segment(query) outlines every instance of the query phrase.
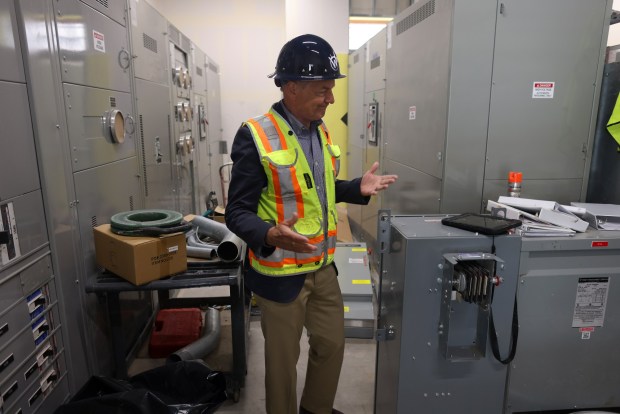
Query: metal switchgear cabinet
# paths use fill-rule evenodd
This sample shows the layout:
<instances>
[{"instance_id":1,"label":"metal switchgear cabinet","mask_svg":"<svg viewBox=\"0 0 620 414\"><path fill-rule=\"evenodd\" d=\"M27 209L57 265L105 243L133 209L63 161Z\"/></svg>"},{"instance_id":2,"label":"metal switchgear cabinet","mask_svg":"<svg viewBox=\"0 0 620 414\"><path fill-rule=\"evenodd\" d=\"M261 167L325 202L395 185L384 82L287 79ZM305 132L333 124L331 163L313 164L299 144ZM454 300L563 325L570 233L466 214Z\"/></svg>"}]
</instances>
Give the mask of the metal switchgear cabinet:
<instances>
[{"instance_id":1,"label":"metal switchgear cabinet","mask_svg":"<svg viewBox=\"0 0 620 414\"><path fill-rule=\"evenodd\" d=\"M382 165L387 172L399 175L400 180L383 195L382 206L400 214L455 213L481 211L487 202L507 193L506 182L509 170L523 171L523 197L549 199L567 203L585 198L611 7L611 0L549 0L544 2L533 0L429 0L417 1L398 15L388 27L387 42L385 134Z\"/></svg>"},{"instance_id":2,"label":"metal switchgear cabinet","mask_svg":"<svg viewBox=\"0 0 620 414\"><path fill-rule=\"evenodd\" d=\"M506 413L554 410L617 410L620 404L620 355L616 350L620 341L620 231L590 231L570 237L536 238L523 238L521 253L517 299L519 303L519 335L516 355L510 366L506 403Z\"/></svg>"},{"instance_id":3,"label":"metal switchgear cabinet","mask_svg":"<svg viewBox=\"0 0 620 414\"><path fill-rule=\"evenodd\" d=\"M406 414L465 413L496 414L502 412L508 368L494 357L489 332L491 311L497 332L497 343L501 358L507 358L511 345L511 333L522 237L511 235L491 237L441 225L441 216L392 216L381 210L379 217L379 244L382 253L377 332L377 358L375 392L375 412L383 414L393 413Z\"/></svg>"}]
</instances>

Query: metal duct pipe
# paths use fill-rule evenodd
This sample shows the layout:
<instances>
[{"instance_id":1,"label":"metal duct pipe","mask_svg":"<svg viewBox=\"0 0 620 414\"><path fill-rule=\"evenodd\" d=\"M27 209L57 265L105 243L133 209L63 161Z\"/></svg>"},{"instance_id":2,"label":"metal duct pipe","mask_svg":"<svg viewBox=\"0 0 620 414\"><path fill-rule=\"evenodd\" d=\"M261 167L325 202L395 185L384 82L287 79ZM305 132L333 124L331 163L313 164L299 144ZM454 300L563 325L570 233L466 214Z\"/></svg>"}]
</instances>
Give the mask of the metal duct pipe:
<instances>
[{"instance_id":1,"label":"metal duct pipe","mask_svg":"<svg viewBox=\"0 0 620 414\"><path fill-rule=\"evenodd\" d=\"M214 308L208 308L205 318L205 324L206 326L204 335L199 339L170 355L167 359L168 364L182 361L191 360L202 359L216 348L220 339L221 327L219 311Z\"/></svg>"},{"instance_id":2,"label":"metal duct pipe","mask_svg":"<svg viewBox=\"0 0 620 414\"><path fill-rule=\"evenodd\" d=\"M187 245L186 248L188 257L200 258L209 259L214 259L216 256L216 248L208 247L199 247Z\"/></svg>"},{"instance_id":3,"label":"metal duct pipe","mask_svg":"<svg viewBox=\"0 0 620 414\"><path fill-rule=\"evenodd\" d=\"M201 216L197 216L190 222L197 227L197 232L198 232L214 239L219 242L217 249L217 254L222 261L229 262L237 260L242 249L243 241L233 233L223 224L213 220Z\"/></svg>"},{"instance_id":4,"label":"metal duct pipe","mask_svg":"<svg viewBox=\"0 0 620 414\"><path fill-rule=\"evenodd\" d=\"M225 262L231 262L237 260L240 254L242 247L243 241L237 236L234 233L230 232L221 242L217 248L217 253L221 260Z\"/></svg>"},{"instance_id":5,"label":"metal duct pipe","mask_svg":"<svg viewBox=\"0 0 620 414\"><path fill-rule=\"evenodd\" d=\"M231 232L225 225L214 220L209 219L202 216L195 216L190 222L199 228L200 233L212 238L219 242L221 242Z\"/></svg>"}]
</instances>

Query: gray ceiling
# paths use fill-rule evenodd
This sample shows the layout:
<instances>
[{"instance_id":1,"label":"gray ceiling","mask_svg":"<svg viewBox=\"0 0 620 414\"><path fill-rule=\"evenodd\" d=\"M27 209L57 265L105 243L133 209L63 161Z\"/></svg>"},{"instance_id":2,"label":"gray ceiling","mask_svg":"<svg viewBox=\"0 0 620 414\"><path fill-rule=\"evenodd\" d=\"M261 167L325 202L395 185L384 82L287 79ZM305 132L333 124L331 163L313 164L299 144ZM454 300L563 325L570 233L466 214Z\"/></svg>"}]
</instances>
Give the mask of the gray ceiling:
<instances>
[{"instance_id":1,"label":"gray ceiling","mask_svg":"<svg viewBox=\"0 0 620 414\"><path fill-rule=\"evenodd\" d=\"M350 9L349 12L350 16L387 17L393 17L411 5L420 0L349 0L349 5Z\"/></svg>"}]
</instances>

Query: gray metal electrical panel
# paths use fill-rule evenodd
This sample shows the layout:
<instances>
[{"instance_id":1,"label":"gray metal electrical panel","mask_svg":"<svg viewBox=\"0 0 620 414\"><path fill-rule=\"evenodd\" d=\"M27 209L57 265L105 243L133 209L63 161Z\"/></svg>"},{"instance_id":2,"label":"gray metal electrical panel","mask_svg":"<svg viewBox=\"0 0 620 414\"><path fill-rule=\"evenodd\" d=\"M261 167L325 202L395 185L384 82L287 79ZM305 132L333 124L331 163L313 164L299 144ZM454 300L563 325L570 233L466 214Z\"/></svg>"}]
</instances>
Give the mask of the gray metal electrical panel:
<instances>
[{"instance_id":1,"label":"gray metal electrical panel","mask_svg":"<svg viewBox=\"0 0 620 414\"><path fill-rule=\"evenodd\" d=\"M197 185L191 164L194 109L191 104L192 77L203 96L199 101L206 105L206 80L192 73L191 42L144 1L58 0L0 1L1 34L0 52L0 121L2 125L0 175L8 179L0 181L0 366L0 413L50 413L79 390L92 375L113 375L107 315L100 300L84 291L89 280L103 270L95 263L93 227L108 222L114 213L150 207L193 212ZM150 327L156 309L151 293L128 292L121 296L122 328L127 344L126 355L132 357ZM204 53L197 64L205 66Z\"/></svg>"},{"instance_id":2,"label":"gray metal electrical panel","mask_svg":"<svg viewBox=\"0 0 620 414\"><path fill-rule=\"evenodd\" d=\"M32 166L36 166L42 183L38 193L28 193L28 208L22 208L17 199L13 205L17 223L25 212L29 214L28 224L39 238L49 235L50 282L30 276L21 285L32 294L49 295L50 308L39 331L47 330L54 341L67 348L66 368L52 378L67 378L68 386L62 398L46 407L50 412L95 374L111 375L107 348L108 338L106 316L102 304L83 290L87 281L102 270L94 264L94 245L92 228L98 224L109 222L111 214L143 207L143 197L139 190L141 176L136 155L136 126L132 60L126 2L105 2L89 0L67 0L51 1L25 0L14 3L18 10L16 21L19 29L29 106L23 113L32 116L35 145L24 147L11 144L19 153L25 180L33 180ZM131 338L138 337L148 325L153 311L152 298L133 294L123 297L121 306L123 310L140 309L124 321L125 334ZM27 398L24 412L34 412L27 407L44 400L50 389L47 380ZM22 251L35 239L24 234ZM62 331L54 326L62 321Z\"/></svg>"},{"instance_id":3,"label":"gray metal electrical panel","mask_svg":"<svg viewBox=\"0 0 620 414\"><path fill-rule=\"evenodd\" d=\"M62 81L70 83L126 92L130 92L130 73L131 57L127 29L123 23L110 19L110 15L115 16L126 15L126 2L105 2L108 6L102 11L100 2L96 1L88 2L97 5L98 11L84 2L76 0L59 0L53 4L56 12L56 22Z\"/></svg>"},{"instance_id":4,"label":"gray metal electrical panel","mask_svg":"<svg viewBox=\"0 0 620 414\"><path fill-rule=\"evenodd\" d=\"M80 232L83 236L82 265L88 272L87 277L95 277L103 270L95 263L95 252L92 231L93 227L109 222L112 214L138 209L140 197L140 183L136 173L136 162L134 157L82 171L74 175L76 195L81 200L78 215ZM96 295L85 295L82 306L89 311L90 322L88 328L92 348L96 355L96 372L109 372L113 365L106 308L100 305ZM149 320L154 311L150 293L138 292L125 292L121 300L125 322L123 326L126 343L131 344L135 343L145 329L150 329ZM109 183L122 183L123 187L117 188Z\"/></svg>"},{"instance_id":5,"label":"gray metal electrical panel","mask_svg":"<svg viewBox=\"0 0 620 414\"><path fill-rule=\"evenodd\" d=\"M65 102L65 108L69 133L69 143L72 149L73 167L74 172L98 166L136 155L135 134L135 121L133 115L133 105L130 93L65 83L63 87ZM122 126L117 125L120 120ZM117 135L119 128L121 132ZM104 124L102 129L102 119Z\"/></svg>"},{"instance_id":6,"label":"gray metal electrical panel","mask_svg":"<svg viewBox=\"0 0 620 414\"><path fill-rule=\"evenodd\" d=\"M211 167L211 159L209 149L209 144L207 110L207 96L208 92L207 87L207 58L205 53L196 45L192 43L192 67L189 69L193 80L193 100L192 98L194 116L192 126L194 141L195 181L196 205L193 207L197 214L201 214L207 211L209 194L212 190Z\"/></svg>"},{"instance_id":7,"label":"gray metal electrical panel","mask_svg":"<svg viewBox=\"0 0 620 414\"><path fill-rule=\"evenodd\" d=\"M168 21L145 1L131 0L130 10L132 49L134 53L135 88L137 115L137 135L139 142L140 167L142 178L142 191L145 202L145 208L157 208L175 210L178 204L176 199L175 180L173 173L173 166L176 159L176 151L171 141L171 125L175 120L171 111L171 102L170 89L172 81L170 75L168 42L166 35L168 28Z\"/></svg>"},{"instance_id":8,"label":"gray metal electrical panel","mask_svg":"<svg viewBox=\"0 0 620 414\"><path fill-rule=\"evenodd\" d=\"M441 225L442 216L391 216L383 210L380 215L382 260L377 330L376 413L435 413L440 412L494 414L498 413L571 412L575 410L617 410L620 399L620 358L615 351L620 338L620 232L591 230L571 237L520 237L512 235L490 237ZM486 299L478 292L488 281L497 284ZM497 332L498 356L506 365L500 363L492 349L493 331ZM471 398L480 389L485 390L484 398Z\"/></svg>"},{"instance_id":9,"label":"gray metal electrical panel","mask_svg":"<svg viewBox=\"0 0 620 414\"><path fill-rule=\"evenodd\" d=\"M214 60L207 55L207 65L206 69L207 83L207 134L208 138L209 152L211 159L211 169L212 191L215 191L218 201L222 204L225 196L221 191L222 185L220 179L220 168L224 163L224 154L228 153L226 142L223 138L222 133L221 99L220 84L220 67Z\"/></svg>"},{"instance_id":10,"label":"gray metal electrical panel","mask_svg":"<svg viewBox=\"0 0 620 414\"><path fill-rule=\"evenodd\" d=\"M24 51L19 34L19 20L15 2L0 2L0 19L3 31L0 48L0 123L2 130L0 137L0 234L0 412L51 413L69 394L68 373L63 335L67 334L61 314L56 284L58 280L52 263L46 211L44 205L35 148L35 135L31 115L28 79L24 71Z\"/></svg>"},{"instance_id":11,"label":"gray metal electrical panel","mask_svg":"<svg viewBox=\"0 0 620 414\"><path fill-rule=\"evenodd\" d=\"M365 243L337 243L334 261L338 270L338 279L344 303L345 329L345 337L354 338L370 338L374 337L375 321L373 283L371 278L367 247Z\"/></svg>"},{"instance_id":12,"label":"gray metal electrical panel","mask_svg":"<svg viewBox=\"0 0 620 414\"><path fill-rule=\"evenodd\" d=\"M594 410L617 409L620 404L620 356L616 351L620 338L620 231L591 231L573 237L557 238L523 238L521 252L517 298L519 306L519 332L516 356L510 365L506 402L506 413L555 410Z\"/></svg>"},{"instance_id":13,"label":"gray metal electrical panel","mask_svg":"<svg viewBox=\"0 0 620 414\"><path fill-rule=\"evenodd\" d=\"M441 225L441 216L392 216L380 211L382 262L379 295L379 313L377 325L377 351L375 391L375 412L383 414L396 413L466 413L495 414L502 413L508 368L493 356L489 327L491 317L497 330L497 340L500 359L509 355L515 294L519 272L521 238L517 236L490 237Z\"/></svg>"},{"instance_id":14,"label":"gray metal electrical panel","mask_svg":"<svg viewBox=\"0 0 620 414\"><path fill-rule=\"evenodd\" d=\"M383 166L387 172L399 174L399 181L386 192L382 205L398 213L414 214L423 213L481 211L486 201L505 194L508 171L523 171L523 197L551 199L564 203L585 198L605 46L611 10L611 0L557 0L541 2L533 0L474 0L466 2L447 0L418 1L399 14L389 26L387 35L386 142Z\"/></svg>"},{"instance_id":15,"label":"gray metal electrical panel","mask_svg":"<svg viewBox=\"0 0 620 414\"><path fill-rule=\"evenodd\" d=\"M135 77L141 79L164 85L169 85L168 53L166 39L166 33L168 29L167 20L155 9L146 1L130 0L130 14L132 43L131 44L134 57L133 61Z\"/></svg>"},{"instance_id":16,"label":"gray metal electrical panel","mask_svg":"<svg viewBox=\"0 0 620 414\"><path fill-rule=\"evenodd\" d=\"M365 44L357 50L351 53L349 57L347 81L348 83L348 113L347 118L348 122L347 173L347 178L350 179L362 176L364 164L363 157L366 146L365 131L364 97L365 62L366 50L367 45ZM362 205L347 204L347 213L353 234L357 235L361 235L362 212ZM362 240L359 236L357 240Z\"/></svg>"},{"instance_id":17,"label":"gray metal electrical panel","mask_svg":"<svg viewBox=\"0 0 620 414\"><path fill-rule=\"evenodd\" d=\"M384 29L367 42L366 46L365 67L365 91L364 102L365 148L363 152L363 171L368 171L375 162L380 162L382 155L385 137L384 119L386 112L385 87L386 89L387 40L386 35L388 30ZM362 224L363 238L369 245L372 252L376 251L377 211L382 206L383 191L371 198L367 206L362 207ZM382 173L384 167L381 162L378 174Z\"/></svg>"},{"instance_id":18,"label":"gray metal electrical panel","mask_svg":"<svg viewBox=\"0 0 620 414\"><path fill-rule=\"evenodd\" d=\"M191 60L191 41L174 26L168 22L168 38L169 62L171 70L169 74L171 80L170 95L172 104L170 108L171 114L171 152L173 156L173 175L175 179L175 189L178 203L175 209L184 214L195 213L196 198L194 190L195 172L194 148L195 142L192 133L192 127L194 116L191 95L193 84L190 68L193 64Z\"/></svg>"}]
</instances>

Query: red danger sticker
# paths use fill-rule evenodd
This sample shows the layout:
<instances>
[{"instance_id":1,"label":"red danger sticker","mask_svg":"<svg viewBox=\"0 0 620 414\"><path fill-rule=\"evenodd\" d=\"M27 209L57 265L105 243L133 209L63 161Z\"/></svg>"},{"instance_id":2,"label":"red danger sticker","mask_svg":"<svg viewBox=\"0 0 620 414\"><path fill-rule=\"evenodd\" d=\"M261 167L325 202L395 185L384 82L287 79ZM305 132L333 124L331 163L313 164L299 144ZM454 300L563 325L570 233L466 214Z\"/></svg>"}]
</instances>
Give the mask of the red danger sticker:
<instances>
[{"instance_id":1,"label":"red danger sticker","mask_svg":"<svg viewBox=\"0 0 620 414\"><path fill-rule=\"evenodd\" d=\"M591 247L608 247L608 241L592 241L591 243Z\"/></svg>"},{"instance_id":2,"label":"red danger sticker","mask_svg":"<svg viewBox=\"0 0 620 414\"><path fill-rule=\"evenodd\" d=\"M583 327L578 330L581 332L593 332L595 328L593 327Z\"/></svg>"}]
</instances>

